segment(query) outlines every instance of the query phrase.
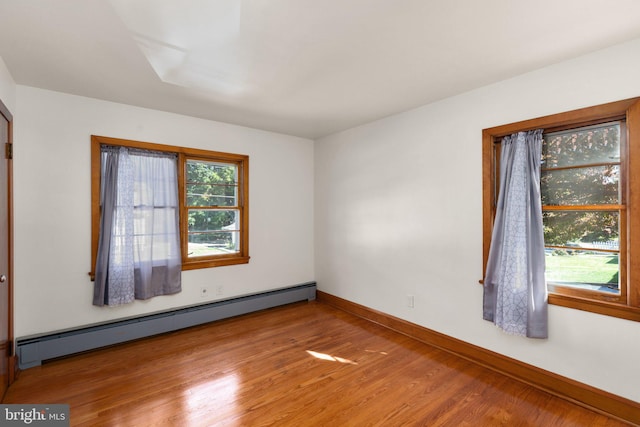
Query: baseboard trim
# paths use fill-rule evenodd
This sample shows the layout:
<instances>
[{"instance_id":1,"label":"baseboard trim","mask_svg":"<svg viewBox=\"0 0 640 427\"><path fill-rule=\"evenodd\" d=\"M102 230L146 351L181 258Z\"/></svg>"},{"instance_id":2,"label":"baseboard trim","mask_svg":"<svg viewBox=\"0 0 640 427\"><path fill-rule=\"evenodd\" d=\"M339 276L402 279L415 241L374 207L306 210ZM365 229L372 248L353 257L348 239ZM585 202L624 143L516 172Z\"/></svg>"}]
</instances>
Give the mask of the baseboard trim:
<instances>
[{"instance_id":1,"label":"baseboard trim","mask_svg":"<svg viewBox=\"0 0 640 427\"><path fill-rule=\"evenodd\" d=\"M549 393L587 408L635 425L640 425L640 403L630 400L528 364L520 361L426 328L390 315L318 290L316 294L317 300L428 344L483 366Z\"/></svg>"}]
</instances>

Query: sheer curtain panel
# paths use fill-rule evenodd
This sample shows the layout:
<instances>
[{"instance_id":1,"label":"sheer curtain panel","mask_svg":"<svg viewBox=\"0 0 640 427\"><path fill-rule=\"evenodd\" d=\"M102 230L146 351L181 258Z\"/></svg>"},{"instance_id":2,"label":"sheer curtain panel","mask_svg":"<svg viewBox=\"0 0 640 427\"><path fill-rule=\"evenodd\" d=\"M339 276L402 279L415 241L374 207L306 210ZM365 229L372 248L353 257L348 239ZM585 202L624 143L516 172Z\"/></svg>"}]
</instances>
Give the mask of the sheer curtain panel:
<instances>
[{"instance_id":1,"label":"sheer curtain panel","mask_svg":"<svg viewBox=\"0 0 640 427\"><path fill-rule=\"evenodd\" d=\"M181 263L179 223L177 167L177 156L172 153L165 153L121 147L103 146L101 150L101 211L100 234L95 273L93 304L98 306L127 304L136 299L146 299L160 295L174 294L181 291Z\"/></svg>"},{"instance_id":2,"label":"sheer curtain panel","mask_svg":"<svg viewBox=\"0 0 640 427\"><path fill-rule=\"evenodd\" d=\"M488 262L484 282L483 318L493 322L506 333L534 338L548 338L547 307L547 293L545 277L545 260L540 187L540 176L542 141L542 129L528 132L521 132L503 138L501 146L500 175L500 185Z\"/></svg>"}]
</instances>

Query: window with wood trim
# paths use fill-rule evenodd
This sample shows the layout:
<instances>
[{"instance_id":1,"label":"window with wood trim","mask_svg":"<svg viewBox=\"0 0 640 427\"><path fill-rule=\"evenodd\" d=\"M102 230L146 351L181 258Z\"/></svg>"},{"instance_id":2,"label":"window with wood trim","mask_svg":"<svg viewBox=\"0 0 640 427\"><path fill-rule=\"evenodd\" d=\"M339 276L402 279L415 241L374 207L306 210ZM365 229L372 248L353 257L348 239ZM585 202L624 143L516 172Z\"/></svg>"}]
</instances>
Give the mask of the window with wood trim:
<instances>
[{"instance_id":1,"label":"window with wood trim","mask_svg":"<svg viewBox=\"0 0 640 427\"><path fill-rule=\"evenodd\" d=\"M90 275L93 279L99 238L101 167L100 149L102 145L129 147L133 148L176 153L178 157L178 180L180 204L180 233L183 270L249 263L249 240L248 181L249 157L245 155L226 153L98 136L91 136L92 197L92 266Z\"/></svg>"},{"instance_id":2,"label":"window with wood trim","mask_svg":"<svg viewBox=\"0 0 640 427\"><path fill-rule=\"evenodd\" d=\"M500 145L502 137L521 131L544 129L544 140L541 162L541 190L545 244L546 277L550 303L632 320L640 321L640 255L632 251L640 242L640 98L626 100L505 125L483 130L483 265L486 270L498 191Z\"/></svg>"}]
</instances>

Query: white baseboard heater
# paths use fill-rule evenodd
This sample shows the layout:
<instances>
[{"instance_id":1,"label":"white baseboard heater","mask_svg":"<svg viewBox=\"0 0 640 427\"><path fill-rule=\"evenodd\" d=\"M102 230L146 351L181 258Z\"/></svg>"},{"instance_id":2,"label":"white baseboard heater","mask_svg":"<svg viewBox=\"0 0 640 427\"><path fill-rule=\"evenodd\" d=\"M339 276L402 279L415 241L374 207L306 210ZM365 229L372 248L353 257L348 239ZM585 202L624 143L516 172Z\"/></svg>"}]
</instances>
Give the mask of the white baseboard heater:
<instances>
[{"instance_id":1,"label":"white baseboard heater","mask_svg":"<svg viewBox=\"0 0 640 427\"><path fill-rule=\"evenodd\" d=\"M16 348L20 369L25 369L40 365L44 361L85 351L194 326L236 316L305 300L310 301L316 299L316 282L309 282L295 286L213 302L206 304L101 324L70 330L20 338L16 340Z\"/></svg>"}]
</instances>

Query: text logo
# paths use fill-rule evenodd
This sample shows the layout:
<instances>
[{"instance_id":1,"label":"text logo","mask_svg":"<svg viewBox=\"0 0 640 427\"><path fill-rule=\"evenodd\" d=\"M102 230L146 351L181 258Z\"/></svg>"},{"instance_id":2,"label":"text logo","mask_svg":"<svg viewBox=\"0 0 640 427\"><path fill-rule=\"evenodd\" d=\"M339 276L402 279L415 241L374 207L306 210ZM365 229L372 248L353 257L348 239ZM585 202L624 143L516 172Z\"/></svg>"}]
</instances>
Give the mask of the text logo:
<instances>
[{"instance_id":1,"label":"text logo","mask_svg":"<svg viewBox=\"0 0 640 427\"><path fill-rule=\"evenodd\" d=\"M5 426L22 426L53 427L67 427L70 425L69 414L69 405L63 404L53 404L49 405L41 404L8 404L4 405L0 405L0 425Z\"/></svg>"}]
</instances>

